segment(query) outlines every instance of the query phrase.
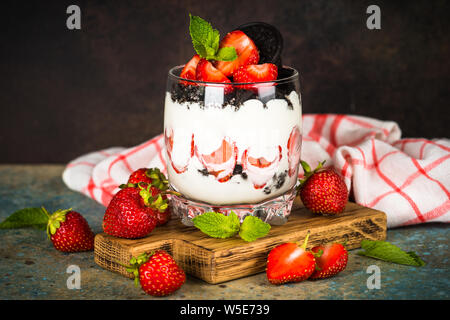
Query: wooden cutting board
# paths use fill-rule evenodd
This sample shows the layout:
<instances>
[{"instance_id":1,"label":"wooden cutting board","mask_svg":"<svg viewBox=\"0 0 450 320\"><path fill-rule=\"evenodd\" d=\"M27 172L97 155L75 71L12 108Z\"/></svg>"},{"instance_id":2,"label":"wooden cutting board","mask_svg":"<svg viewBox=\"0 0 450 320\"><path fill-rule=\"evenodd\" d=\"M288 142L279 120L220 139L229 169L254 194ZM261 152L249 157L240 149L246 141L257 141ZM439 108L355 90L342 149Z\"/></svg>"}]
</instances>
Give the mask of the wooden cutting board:
<instances>
[{"instance_id":1,"label":"wooden cutting board","mask_svg":"<svg viewBox=\"0 0 450 320\"><path fill-rule=\"evenodd\" d=\"M281 226L272 226L268 235L253 242L248 243L238 237L223 239L212 238L204 234L195 227L186 227L177 219L172 220L166 225L155 229L148 237L134 240L117 238L103 233L96 235L94 254L96 263L104 268L132 278L134 276L129 274L124 267L117 263L128 264L131 257L157 249L164 249L170 253L185 272L209 283L215 284L239 278L265 271L267 256L270 250L281 243L303 241L309 229L311 233L308 243L308 248L327 242L345 242L348 249L360 248L361 239L382 240L386 238L387 221L385 213L349 202L342 214L335 216L322 216L313 214L303 207L300 201L296 200L288 222Z\"/></svg>"}]
</instances>

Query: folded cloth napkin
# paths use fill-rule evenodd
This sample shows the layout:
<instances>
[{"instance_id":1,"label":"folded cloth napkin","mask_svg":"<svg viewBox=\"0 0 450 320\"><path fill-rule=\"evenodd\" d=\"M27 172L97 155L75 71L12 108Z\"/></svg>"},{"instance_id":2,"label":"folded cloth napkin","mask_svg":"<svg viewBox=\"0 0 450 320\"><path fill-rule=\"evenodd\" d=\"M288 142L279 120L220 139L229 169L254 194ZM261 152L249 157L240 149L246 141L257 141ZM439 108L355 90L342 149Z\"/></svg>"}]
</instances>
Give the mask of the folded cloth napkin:
<instances>
[{"instance_id":1,"label":"folded cloth napkin","mask_svg":"<svg viewBox=\"0 0 450 320\"><path fill-rule=\"evenodd\" d=\"M326 165L332 166L342 174L355 202L361 205L380 210L387 213L388 228L429 222L450 222L450 139L443 139L401 138L401 130L395 122L378 120L360 116L329 114L305 114L303 118L303 132L302 159L314 167L321 161L326 160ZM78 191L92 198L106 206L118 190L118 185L126 182L131 172L142 167L157 167L166 173L164 136L161 134L137 146L130 148L115 147L93 152L79 157L70 162L63 173L63 180L70 189ZM300 167L300 177L304 173Z\"/></svg>"}]
</instances>

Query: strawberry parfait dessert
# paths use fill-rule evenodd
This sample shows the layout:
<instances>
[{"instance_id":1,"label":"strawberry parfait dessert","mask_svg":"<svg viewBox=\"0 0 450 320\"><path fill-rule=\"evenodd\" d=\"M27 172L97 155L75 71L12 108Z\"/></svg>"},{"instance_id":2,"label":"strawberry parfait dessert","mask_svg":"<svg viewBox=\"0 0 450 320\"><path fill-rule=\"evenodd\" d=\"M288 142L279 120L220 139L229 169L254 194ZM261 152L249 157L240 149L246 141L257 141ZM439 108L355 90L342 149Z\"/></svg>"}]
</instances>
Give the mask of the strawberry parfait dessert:
<instances>
[{"instance_id":1,"label":"strawberry parfait dessert","mask_svg":"<svg viewBox=\"0 0 450 320\"><path fill-rule=\"evenodd\" d=\"M228 33L220 40L220 33L200 17L190 16L190 33L196 53L186 65L174 67L169 71L164 114L164 128L168 177L171 188L181 194L171 196L171 203L174 211L186 225L192 225L191 219L204 212L213 211L229 214L232 210L242 219L248 215L254 215L271 224L282 224L286 222L295 198L302 138L302 116L298 74L297 70L281 65L281 54L283 41L279 31L269 24L258 22L245 24Z\"/></svg>"}]
</instances>

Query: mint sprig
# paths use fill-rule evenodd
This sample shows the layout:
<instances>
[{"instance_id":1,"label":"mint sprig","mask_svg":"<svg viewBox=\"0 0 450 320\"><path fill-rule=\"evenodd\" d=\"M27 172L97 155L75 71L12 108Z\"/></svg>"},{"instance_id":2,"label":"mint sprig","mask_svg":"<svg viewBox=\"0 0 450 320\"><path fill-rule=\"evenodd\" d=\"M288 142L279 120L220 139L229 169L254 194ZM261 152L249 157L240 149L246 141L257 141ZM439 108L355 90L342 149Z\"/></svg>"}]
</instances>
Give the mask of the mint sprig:
<instances>
[{"instance_id":1,"label":"mint sprig","mask_svg":"<svg viewBox=\"0 0 450 320\"><path fill-rule=\"evenodd\" d=\"M244 220L240 228L239 234L242 239L248 242L251 242L269 233L271 227L270 224L264 222L260 219L256 217L252 216L247 216Z\"/></svg>"},{"instance_id":2,"label":"mint sprig","mask_svg":"<svg viewBox=\"0 0 450 320\"><path fill-rule=\"evenodd\" d=\"M41 208L25 208L15 212L8 217L2 222L0 224L0 229L28 228L29 227L41 230L46 230L49 218L49 216L45 209Z\"/></svg>"},{"instance_id":3,"label":"mint sprig","mask_svg":"<svg viewBox=\"0 0 450 320\"><path fill-rule=\"evenodd\" d=\"M199 17L189 14L190 20L189 30L194 49L200 57L207 60L228 61L234 61L238 56L234 47L224 47L219 49L220 38L220 34L218 30L213 28L210 23Z\"/></svg>"},{"instance_id":4,"label":"mint sprig","mask_svg":"<svg viewBox=\"0 0 450 320\"><path fill-rule=\"evenodd\" d=\"M270 230L270 225L255 217L251 216L247 216L241 225L239 218L232 210L231 213L227 216L217 212L207 212L195 217L192 219L194 226L201 230L204 233L215 238L229 238L234 236L239 233L239 236L244 240L248 242L254 241L259 238L267 235Z\"/></svg>"},{"instance_id":5,"label":"mint sprig","mask_svg":"<svg viewBox=\"0 0 450 320\"><path fill-rule=\"evenodd\" d=\"M400 248L390 243L385 241L363 240L361 243L361 248L365 251L360 251L356 254L363 256L365 256L389 262L397 263L398 264L416 266L420 267L425 265L425 263L414 251L406 252Z\"/></svg>"}]
</instances>

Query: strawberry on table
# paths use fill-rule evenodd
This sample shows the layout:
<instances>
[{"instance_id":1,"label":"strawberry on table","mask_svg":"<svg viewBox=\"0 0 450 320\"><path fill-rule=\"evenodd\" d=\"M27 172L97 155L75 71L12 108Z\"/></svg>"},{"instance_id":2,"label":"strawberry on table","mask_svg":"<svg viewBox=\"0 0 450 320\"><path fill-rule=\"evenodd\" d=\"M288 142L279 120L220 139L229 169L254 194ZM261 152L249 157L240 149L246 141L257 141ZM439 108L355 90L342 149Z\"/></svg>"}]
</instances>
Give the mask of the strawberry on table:
<instances>
[{"instance_id":1,"label":"strawberry on table","mask_svg":"<svg viewBox=\"0 0 450 320\"><path fill-rule=\"evenodd\" d=\"M48 237L52 242L55 249L64 252L74 252L91 251L94 247L94 234L84 217L79 213L70 209L62 210L58 210L51 214L43 207L41 208L25 208L15 212L0 223L0 229L8 229L32 227L42 230L46 230Z\"/></svg>"},{"instance_id":2,"label":"strawberry on table","mask_svg":"<svg viewBox=\"0 0 450 320\"><path fill-rule=\"evenodd\" d=\"M70 209L65 210L59 210L50 215L47 227L47 233L55 248L56 249L63 252L74 252L91 251L94 247L94 234L83 216L79 213ZM49 213L43 208L47 214Z\"/></svg>"},{"instance_id":3,"label":"strawberry on table","mask_svg":"<svg viewBox=\"0 0 450 320\"><path fill-rule=\"evenodd\" d=\"M312 275L311 275L310 279L321 279L331 277L344 270L346 267L348 259L348 252L342 244L336 243L331 244L316 246L310 250L315 253L316 261L316 269Z\"/></svg>"},{"instance_id":4,"label":"strawberry on table","mask_svg":"<svg viewBox=\"0 0 450 320\"><path fill-rule=\"evenodd\" d=\"M296 243L286 243L279 245L270 251L267 262L266 274L270 283L275 284L282 284L290 282L299 282L308 279L315 270L315 258L312 252L306 250L307 242L310 234L308 233L302 246L300 246Z\"/></svg>"},{"instance_id":5,"label":"strawberry on table","mask_svg":"<svg viewBox=\"0 0 450 320\"><path fill-rule=\"evenodd\" d=\"M235 71L240 67L248 65L253 65L258 64L259 60L259 53L258 49L252 40L243 32L239 30L234 31L230 32L221 40L219 48L230 47L234 47L237 55L237 59L230 61L216 61L215 64L216 68L220 70L225 76L229 77L233 76Z\"/></svg>"},{"instance_id":6,"label":"strawberry on table","mask_svg":"<svg viewBox=\"0 0 450 320\"><path fill-rule=\"evenodd\" d=\"M144 253L135 258L133 257L130 261L131 266L125 266L128 272L133 273L135 277L135 283L137 287L139 282L142 289L148 294L154 296L165 296L171 294L180 288L184 283L186 279L186 276L183 270L178 266L173 258L165 250L157 250L156 252L148 254Z\"/></svg>"},{"instance_id":7,"label":"strawberry on table","mask_svg":"<svg viewBox=\"0 0 450 320\"><path fill-rule=\"evenodd\" d=\"M299 189L301 199L305 207L315 213L332 214L339 214L343 211L348 200L348 191L345 183L342 177L333 169L323 169L322 167L325 161L321 162L316 169L312 171L309 165L305 161L301 161L301 164L305 173L305 178L301 182Z\"/></svg>"}]
</instances>

